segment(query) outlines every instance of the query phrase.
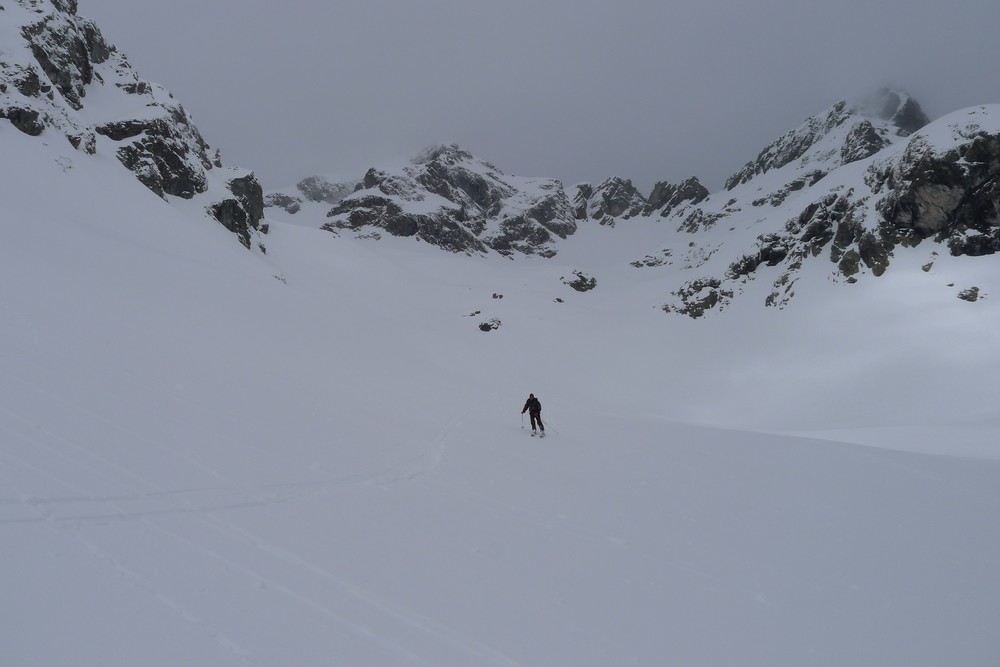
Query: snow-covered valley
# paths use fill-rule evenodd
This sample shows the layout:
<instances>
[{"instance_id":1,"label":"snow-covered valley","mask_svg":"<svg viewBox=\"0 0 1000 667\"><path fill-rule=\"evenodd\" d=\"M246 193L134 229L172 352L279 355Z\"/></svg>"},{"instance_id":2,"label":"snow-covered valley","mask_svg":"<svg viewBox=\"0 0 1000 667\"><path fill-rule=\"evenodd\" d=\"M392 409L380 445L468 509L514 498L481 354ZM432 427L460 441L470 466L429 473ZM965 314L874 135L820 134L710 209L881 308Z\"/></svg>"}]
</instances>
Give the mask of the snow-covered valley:
<instances>
[{"instance_id":1,"label":"snow-covered valley","mask_svg":"<svg viewBox=\"0 0 1000 667\"><path fill-rule=\"evenodd\" d=\"M985 104L907 134L894 119L912 104L869 121L840 103L775 142L744 168L731 191L709 194L694 178L643 197L623 178L569 192L555 179L511 177L455 147L436 147L396 170L372 171L350 186L313 180L318 199L291 187L268 209L252 172L223 167L172 94L140 78L69 1L0 3L0 659L4 666L400 665L984 666L1000 661L1000 404L997 399L1000 272L995 257L1000 108ZM530 392L541 399L547 437L533 438L522 407Z\"/></svg>"},{"instance_id":2,"label":"snow-covered valley","mask_svg":"<svg viewBox=\"0 0 1000 667\"><path fill-rule=\"evenodd\" d=\"M853 294L831 285L827 297L778 311L738 305L710 321L668 316L657 308L663 287L610 253L598 289L578 294L559 280L597 248L648 229L584 229L553 259L452 256L409 239L354 240L272 219L266 255L244 250L223 227L154 196L113 160L46 145L0 124L0 141L21 157L2 166L5 240L1 247L0 532L4 628L0 651L10 665L464 665L521 664L988 665L998 655L1000 466L995 446L996 310L956 299L952 291L910 289L925 273L900 269ZM531 439L519 413L528 391L541 397L550 437ZM992 260L965 258L961 268L984 286L997 284ZM483 333L477 324L495 316L501 328ZM777 433L824 430L823 439ZM889 449L934 449L931 455Z\"/></svg>"}]
</instances>

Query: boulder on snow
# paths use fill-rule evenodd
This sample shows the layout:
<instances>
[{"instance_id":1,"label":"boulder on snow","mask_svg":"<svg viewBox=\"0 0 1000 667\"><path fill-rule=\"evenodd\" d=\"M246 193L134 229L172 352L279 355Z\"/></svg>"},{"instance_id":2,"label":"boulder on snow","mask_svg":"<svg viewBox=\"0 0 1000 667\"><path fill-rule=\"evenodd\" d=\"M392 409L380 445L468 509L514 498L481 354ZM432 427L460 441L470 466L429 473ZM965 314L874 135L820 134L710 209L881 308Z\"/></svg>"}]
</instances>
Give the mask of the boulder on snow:
<instances>
[{"instance_id":1,"label":"boulder on snow","mask_svg":"<svg viewBox=\"0 0 1000 667\"><path fill-rule=\"evenodd\" d=\"M576 276L571 280L564 277L560 279L562 283L570 287L579 292L586 292L595 289L597 284L596 278L590 276L578 270L574 270L572 275Z\"/></svg>"}]
</instances>

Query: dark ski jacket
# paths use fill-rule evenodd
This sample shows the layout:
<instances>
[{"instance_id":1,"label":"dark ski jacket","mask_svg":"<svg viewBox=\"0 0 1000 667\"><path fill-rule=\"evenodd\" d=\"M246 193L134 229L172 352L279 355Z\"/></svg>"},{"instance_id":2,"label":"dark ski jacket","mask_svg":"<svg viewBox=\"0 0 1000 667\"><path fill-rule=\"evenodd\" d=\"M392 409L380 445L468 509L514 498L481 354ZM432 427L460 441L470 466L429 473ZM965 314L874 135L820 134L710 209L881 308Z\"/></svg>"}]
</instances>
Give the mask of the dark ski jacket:
<instances>
[{"instance_id":1,"label":"dark ski jacket","mask_svg":"<svg viewBox=\"0 0 1000 667\"><path fill-rule=\"evenodd\" d=\"M527 411L530 411L529 414L540 414L541 409L541 405L538 399L531 396L526 402L522 410L522 414Z\"/></svg>"}]
</instances>

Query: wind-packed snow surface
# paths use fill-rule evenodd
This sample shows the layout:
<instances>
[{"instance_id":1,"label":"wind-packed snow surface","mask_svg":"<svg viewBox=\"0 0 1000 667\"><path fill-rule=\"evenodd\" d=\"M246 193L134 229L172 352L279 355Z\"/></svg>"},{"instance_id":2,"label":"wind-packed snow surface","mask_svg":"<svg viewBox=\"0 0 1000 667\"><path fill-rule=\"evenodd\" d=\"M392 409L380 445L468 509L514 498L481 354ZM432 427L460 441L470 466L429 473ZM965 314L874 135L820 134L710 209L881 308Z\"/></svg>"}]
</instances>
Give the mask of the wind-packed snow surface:
<instances>
[{"instance_id":1,"label":"wind-packed snow surface","mask_svg":"<svg viewBox=\"0 0 1000 667\"><path fill-rule=\"evenodd\" d=\"M855 291L816 275L799 283L810 295L779 311L742 299L717 317L696 321L661 312L669 285L628 265L637 241L664 233L654 223L580 229L554 259L453 256L410 239L357 240L272 219L266 254L247 252L224 228L182 201L157 199L101 147L93 157L75 151L62 139L31 138L0 122L0 211L4 235L0 255L0 663L20 666L87 665L766 665L995 666L1000 658L1000 469L995 258L940 258L934 269L989 295L975 305L955 298L955 288L924 289L921 254ZM548 438L531 438L519 412L529 391L541 398ZM561 281L579 266L600 267L598 289L578 294ZM502 326L485 334L478 325L494 317Z\"/></svg>"}]
</instances>

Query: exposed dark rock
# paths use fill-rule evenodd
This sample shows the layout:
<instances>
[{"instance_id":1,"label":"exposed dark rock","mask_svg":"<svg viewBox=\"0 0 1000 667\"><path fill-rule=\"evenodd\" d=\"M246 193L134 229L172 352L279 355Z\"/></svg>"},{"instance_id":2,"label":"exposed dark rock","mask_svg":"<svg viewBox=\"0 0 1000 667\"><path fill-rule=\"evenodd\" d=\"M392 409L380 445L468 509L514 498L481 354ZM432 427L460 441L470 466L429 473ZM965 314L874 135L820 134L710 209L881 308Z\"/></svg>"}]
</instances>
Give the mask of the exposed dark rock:
<instances>
[{"instance_id":1,"label":"exposed dark rock","mask_svg":"<svg viewBox=\"0 0 1000 667\"><path fill-rule=\"evenodd\" d=\"M337 203L327 216L332 219L322 228L330 230L376 226L396 235L413 236L454 252L483 253L491 249L502 254L518 253L551 256L556 253L552 245L554 238L565 238L577 230L573 210L560 183L553 180L521 179L505 176L492 164L478 160L457 146L435 146L420 154L409 167L390 173L372 168L366 173L360 188Z\"/></svg>"},{"instance_id":2,"label":"exposed dark rock","mask_svg":"<svg viewBox=\"0 0 1000 667\"><path fill-rule=\"evenodd\" d=\"M537 224L531 218L524 216L517 217L504 220L500 225L500 233L489 239L489 247L504 255L509 255L515 252L520 252L526 254L538 254L544 257L554 256L555 251L547 246L552 240L552 236L546 228Z\"/></svg>"},{"instance_id":3,"label":"exposed dark rock","mask_svg":"<svg viewBox=\"0 0 1000 667\"><path fill-rule=\"evenodd\" d=\"M650 267L654 267L673 264L670 260L672 256L672 251L669 249L664 249L660 251L659 256L651 255L647 255L642 259L631 262L630 265L637 268Z\"/></svg>"},{"instance_id":4,"label":"exposed dark rock","mask_svg":"<svg viewBox=\"0 0 1000 667\"><path fill-rule=\"evenodd\" d=\"M133 120L110 123L96 128L96 132L117 141L128 141L118 148L117 154L122 163L136 174L137 178L151 190L161 196L172 195L188 199L207 190L206 170L212 166L205 152L208 148L193 125L187 123L185 114L183 125L161 118L145 121ZM194 141L190 141L183 135L185 131Z\"/></svg>"},{"instance_id":5,"label":"exposed dark rock","mask_svg":"<svg viewBox=\"0 0 1000 667\"><path fill-rule=\"evenodd\" d=\"M919 130L930 122L915 99L907 97L905 98L895 91L883 90L884 101L881 113L881 117L892 122L901 132L904 136L909 135Z\"/></svg>"},{"instance_id":6,"label":"exposed dark rock","mask_svg":"<svg viewBox=\"0 0 1000 667\"><path fill-rule=\"evenodd\" d=\"M254 230L267 232L260 227L260 222L263 218L264 207L262 190L254 175L251 174L233 179L226 185L234 197L225 199L212 205L210 209L214 217L229 230L237 235L243 245L249 249L251 245L251 238Z\"/></svg>"},{"instance_id":7,"label":"exposed dark rock","mask_svg":"<svg viewBox=\"0 0 1000 667\"><path fill-rule=\"evenodd\" d=\"M647 205L646 200L630 180L617 177L607 179L594 189L587 201L587 217L606 225L614 225L615 219L620 218L626 219L641 214Z\"/></svg>"},{"instance_id":8,"label":"exposed dark rock","mask_svg":"<svg viewBox=\"0 0 1000 667\"><path fill-rule=\"evenodd\" d=\"M280 208L291 214L295 214L301 210L301 201L297 198L281 193L273 193L266 196L264 201L266 207L273 207Z\"/></svg>"},{"instance_id":9,"label":"exposed dark rock","mask_svg":"<svg viewBox=\"0 0 1000 667\"><path fill-rule=\"evenodd\" d=\"M9 68L8 77L15 87L24 97L31 98L39 97L43 93L51 89L49 85L43 85L36 69L24 67L19 65L15 65Z\"/></svg>"},{"instance_id":10,"label":"exposed dark rock","mask_svg":"<svg viewBox=\"0 0 1000 667\"><path fill-rule=\"evenodd\" d=\"M784 203L788 196L795 192L798 192L807 187L811 187L817 183L825 177L826 173L821 170L817 170L804 175L795 179L782 188L776 191L769 196L751 202L753 206L760 206L767 204L776 207Z\"/></svg>"},{"instance_id":11,"label":"exposed dark rock","mask_svg":"<svg viewBox=\"0 0 1000 667\"><path fill-rule=\"evenodd\" d=\"M881 276L888 269L892 246L884 239L870 231L866 231L862 236L858 244L858 251L861 260L872 272L876 276Z\"/></svg>"},{"instance_id":12,"label":"exposed dark rock","mask_svg":"<svg viewBox=\"0 0 1000 667\"><path fill-rule=\"evenodd\" d=\"M343 201L328 213L328 217L337 219L322 226L324 230L347 229L357 229L367 226L379 227L396 236L406 237L417 236L433 244L454 252L485 252L486 248L480 240L447 215L439 213L431 215L406 213L401 206L390 198L375 194Z\"/></svg>"},{"instance_id":13,"label":"exposed dark rock","mask_svg":"<svg viewBox=\"0 0 1000 667\"><path fill-rule=\"evenodd\" d=\"M664 312L684 314L694 319L702 317L709 310L715 308L722 309L731 302L733 295L733 290L723 289L721 281L715 278L703 278L687 282L672 293L682 301L680 305L665 304L662 308Z\"/></svg>"},{"instance_id":14,"label":"exposed dark rock","mask_svg":"<svg viewBox=\"0 0 1000 667\"><path fill-rule=\"evenodd\" d=\"M841 157L844 164L868 158L890 145L889 141L881 137L870 121L864 119L853 127L841 149Z\"/></svg>"},{"instance_id":15,"label":"exposed dark rock","mask_svg":"<svg viewBox=\"0 0 1000 667\"><path fill-rule=\"evenodd\" d=\"M42 134L45 128L38 111L31 109L16 107L9 107L5 108L0 108L0 118L7 118L13 126L22 132L31 136L38 136Z\"/></svg>"},{"instance_id":16,"label":"exposed dark rock","mask_svg":"<svg viewBox=\"0 0 1000 667\"><path fill-rule=\"evenodd\" d=\"M373 188L381 184L388 176L385 172L372 168L366 172L362 182L363 189L368 189Z\"/></svg>"},{"instance_id":17,"label":"exposed dark rock","mask_svg":"<svg viewBox=\"0 0 1000 667\"><path fill-rule=\"evenodd\" d=\"M667 216L680 206L684 204L696 205L704 200L709 196L709 192L696 177L692 177L677 185L666 182L657 182L649 197L643 213L649 215L658 210L661 216Z\"/></svg>"},{"instance_id":18,"label":"exposed dark rock","mask_svg":"<svg viewBox=\"0 0 1000 667\"><path fill-rule=\"evenodd\" d=\"M564 239L573 234L577 228L569 203L562 188L554 180L541 188L549 193L535 201L520 214L508 219L513 224L526 224L532 226L537 226L558 237ZM501 228L506 227L506 222L501 224ZM545 242L551 238L545 235Z\"/></svg>"},{"instance_id":19,"label":"exposed dark rock","mask_svg":"<svg viewBox=\"0 0 1000 667\"><path fill-rule=\"evenodd\" d=\"M562 283L571 287L579 292L584 292L592 290L596 288L597 282L596 278L594 278L578 270L574 270L573 274L575 277L572 281L564 277L560 278Z\"/></svg>"},{"instance_id":20,"label":"exposed dark rock","mask_svg":"<svg viewBox=\"0 0 1000 667\"><path fill-rule=\"evenodd\" d=\"M357 228L367 225L377 225L381 220L391 217L402 215L402 208L387 198L373 194L369 194L361 198L356 199L349 203L345 203L333 208L326 217L340 216L346 214L346 219L336 222L336 228Z\"/></svg>"},{"instance_id":21,"label":"exposed dark rock","mask_svg":"<svg viewBox=\"0 0 1000 667\"><path fill-rule=\"evenodd\" d=\"M120 162L134 173L137 179L157 195L191 198L209 191L208 171L222 166L218 152L213 161L208 154L209 149L189 116L170 94L154 84L141 80L118 49L108 44L95 23L77 16L77 0L21 0L21 4L34 11L16 30L25 43L6 49L0 67L0 114L21 131L33 136L41 135L62 136L83 154L95 154L103 145L97 135L106 136ZM205 208L238 236L243 245L251 247L250 232L263 232L260 223L263 208L259 185L252 179L231 179L227 191L207 194ZM86 96L96 88L117 102L94 109L85 109Z\"/></svg>"},{"instance_id":22,"label":"exposed dark rock","mask_svg":"<svg viewBox=\"0 0 1000 667\"><path fill-rule=\"evenodd\" d=\"M899 164L895 166L885 179L888 194L879 204L879 210L888 225L902 232L912 232L918 240L933 237L940 242L946 242L953 255L983 255L996 253L1000 248L1000 135L989 135L981 133L960 146L941 155L934 153L918 135L912 140Z\"/></svg>"},{"instance_id":23,"label":"exposed dark rock","mask_svg":"<svg viewBox=\"0 0 1000 667\"><path fill-rule=\"evenodd\" d=\"M488 332L496 330L501 326L501 319L493 318L488 321L480 323L479 329L484 332Z\"/></svg>"},{"instance_id":24,"label":"exposed dark rock","mask_svg":"<svg viewBox=\"0 0 1000 667\"><path fill-rule=\"evenodd\" d=\"M757 251L752 254L743 256L731 264L727 271L726 279L733 280L749 277L762 265L773 267L784 261L791 251L794 241L791 237L774 233L759 236L757 240Z\"/></svg>"},{"instance_id":25,"label":"exposed dark rock","mask_svg":"<svg viewBox=\"0 0 1000 667\"><path fill-rule=\"evenodd\" d=\"M975 302L979 300L980 296L980 289L974 286L961 291L957 294L958 298L970 302Z\"/></svg>"},{"instance_id":26,"label":"exposed dark rock","mask_svg":"<svg viewBox=\"0 0 1000 667\"><path fill-rule=\"evenodd\" d=\"M860 270L861 264L861 257L859 251L854 249L850 249L842 254L838 263L838 270L846 277L850 278L857 274Z\"/></svg>"},{"instance_id":27,"label":"exposed dark rock","mask_svg":"<svg viewBox=\"0 0 1000 667\"><path fill-rule=\"evenodd\" d=\"M836 228L831 246L830 260L835 263L840 263L843 258L850 248L859 243L865 231L861 223L853 217L845 217L841 216L836 223Z\"/></svg>"},{"instance_id":28,"label":"exposed dark rock","mask_svg":"<svg viewBox=\"0 0 1000 667\"><path fill-rule=\"evenodd\" d=\"M96 153L96 135L92 131L80 134L68 134L67 139L75 149L80 150L88 154L92 155Z\"/></svg>"},{"instance_id":29,"label":"exposed dark rock","mask_svg":"<svg viewBox=\"0 0 1000 667\"><path fill-rule=\"evenodd\" d=\"M152 88L148 82L142 81L135 81L131 82L120 82L115 85L128 94L133 95L146 95L151 92Z\"/></svg>"},{"instance_id":30,"label":"exposed dark rock","mask_svg":"<svg viewBox=\"0 0 1000 667\"><path fill-rule=\"evenodd\" d=\"M588 216L588 208L589 202L594 193L594 189L592 185L588 183L583 183L576 186L577 192L573 198L574 216L576 220L585 220Z\"/></svg>"},{"instance_id":31,"label":"exposed dark rock","mask_svg":"<svg viewBox=\"0 0 1000 667\"><path fill-rule=\"evenodd\" d=\"M485 217L494 217L499 213L504 198L513 194L513 190L490 182L483 175L466 169L449 156L438 154L426 164L426 169L417 174L415 178L416 182L431 192L451 201L466 203L470 202L483 213ZM471 155L461 150L460 154L462 159L473 159Z\"/></svg>"},{"instance_id":32,"label":"exposed dark rock","mask_svg":"<svg viewBox=\"0 0 1000 667\"><path fill-rule=\"evenodd\" d=\"M355 181L340 183L333 183L320 176L310 176L298 182L296 187L307 201L334 205L338 203L354 191L359 182Z\"/></svg>"},{"instance_id":33,"label":"exposed dark rock","mask_svg":"<svg viewBox=\"0 0 1000 667\"><path fill-rule=\"evenodd\" d=\"M684 220L678 229L679 231L691 234L712 228L717 222L725 216L721 213L705 213L705 211L699 208L695 208Z\"/></svg>"},{"instance_id":34,"label":"exposed dark rock","mask_svg":"<svg viewBox=\"0 0 1000 667\"><path fill-rule=\"evenodd\" d=\"M62 14L46 15L40 22L22 28L22 35L28 42L32 52L41 69L71 107L77 110L82 109L82 100L86 93L86 86L93 81L95 63L105 63L112 51L93 23L82 19L70 20ZM54 2L55 7L65 14L75 15L77 9L72 2Z\"/></svg>"},{"instance_id":35,"label":"exposed dark rock","mask_svg":"<svg viewBox=\"0 0 1000 667\"><path fill-rule=\"evenodd\" d=\"M827 113L810 117L803 126L787 133L767 146L753 162L749 162L739 171L726 181L725 188L729 190L749 181L756 176L783 167L800 158L818 141L832 130L851 118L852 114L845 100L832 107Z\"/></svg>"}]
</instances>

